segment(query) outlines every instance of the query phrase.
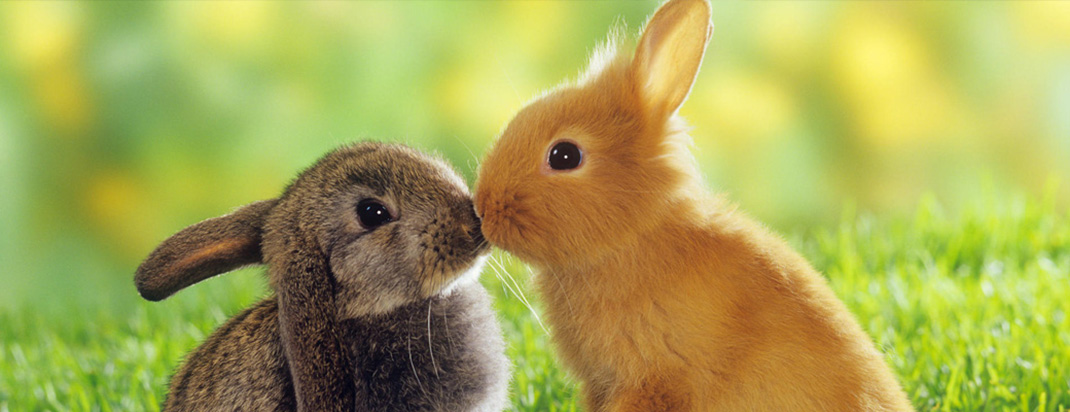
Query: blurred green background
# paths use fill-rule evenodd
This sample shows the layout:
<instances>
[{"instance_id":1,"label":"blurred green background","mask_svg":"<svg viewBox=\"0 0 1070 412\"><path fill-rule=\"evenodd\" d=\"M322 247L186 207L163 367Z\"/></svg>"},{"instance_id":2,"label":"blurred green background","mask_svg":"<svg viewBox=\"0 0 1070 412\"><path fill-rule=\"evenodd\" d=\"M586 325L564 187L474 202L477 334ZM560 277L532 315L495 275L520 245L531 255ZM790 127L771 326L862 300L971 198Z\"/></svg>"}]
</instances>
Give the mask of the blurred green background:
<instances>
[{"instance_id":1,"label":"blurred green background","mask_svg":"<svg viewBox=\"0 0 1070 412\"><path fill-rule=\"evenodd\" d=\"M142 305L131 283L134 267L158 242L184 226L279 193L291 177L334 146L361 139L395 140L444 155L472 182L480 157L500 129L529 98L581 72L588 54L614 24L625 24L633 34L657 5L657 1L269 2L90 2L0 1L0 311L121 313ZM837 222L846 207L885 216L909 214L926 194L953 211L978 199L1046 193L1056 205L1068 204L1070 172L1070 2L764 2L714 2L715 32L701 73L682 114L694 127L695 152L710 188L724 192L757 218L788 234Z\"/></svg>"},{"instance_id":2,"label":"blurred green background","mask_svg":"<svg viewBox=\"0 0 1070 412\"><path fill-rule=\"evenodd\" d=\"M68 299L120 302L133 299L130 276L134 267L161 239L187 224L278 193L290 177L334 146L365 138L400 141L447 156L471 181L479 158L499 130L530 97L580 73L588 53L615 23L623 22L634 33L658 2L224 2L26 2L0 2L0 250L3 269L0 302L5 306ZM1046 181L1070 176L1070 2L879 2L714 2L715 31L701 75L682 113L693 125L696 154L712 189L723 191L757 217L784 231L837 218L845 202L882 214L913 209L920 195L930 192L951 208L984 192L1039 192Z\"/></svg>"}]
</instances>

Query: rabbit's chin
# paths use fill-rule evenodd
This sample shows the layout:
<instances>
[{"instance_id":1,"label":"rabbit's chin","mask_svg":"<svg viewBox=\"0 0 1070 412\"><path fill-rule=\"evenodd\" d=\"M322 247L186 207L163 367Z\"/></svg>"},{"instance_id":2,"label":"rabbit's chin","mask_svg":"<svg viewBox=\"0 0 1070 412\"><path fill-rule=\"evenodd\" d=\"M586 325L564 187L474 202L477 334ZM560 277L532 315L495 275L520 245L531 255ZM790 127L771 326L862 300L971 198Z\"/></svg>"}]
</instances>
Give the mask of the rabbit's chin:
<instances>
[{"instance_id":1,"label":"rabbit's chin","mask_svg":"<svg viewBox=\"0 0 1070 412\"><path fill-rule=\"evenodd\" d=\"M442 289L439 295L444 296L448 296L454 292L457 288L477 281L488 258L489 258L489 254L484 254L474 260L473 264L469 268L465 270Z\"/></svg>"}]
</instances>

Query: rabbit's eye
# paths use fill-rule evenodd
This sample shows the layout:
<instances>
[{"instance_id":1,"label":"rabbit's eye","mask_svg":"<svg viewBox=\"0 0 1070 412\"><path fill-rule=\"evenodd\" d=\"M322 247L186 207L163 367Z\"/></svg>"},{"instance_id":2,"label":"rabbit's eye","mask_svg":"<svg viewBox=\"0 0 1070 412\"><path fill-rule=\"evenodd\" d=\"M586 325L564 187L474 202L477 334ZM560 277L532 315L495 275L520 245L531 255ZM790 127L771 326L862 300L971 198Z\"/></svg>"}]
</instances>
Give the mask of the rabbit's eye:
<instances>
[{"instance_id":1,"label":"rabbit's eye","mask_svg":"<svg viewBox=\"0 0 1070 412\"><path fill-rule=\"evenodd\" d=\"M548 163L551 168L555 170L568 170L576 168L582 163L582 154L579 148L574 143L568 142L559 142L552 147L549 153L548 159Z\"/></svg>"},{"instance_id":2,"label":"rabbit's eye","mask_svg":"<svg viewBox=\"0 0 1070 412\"><path fill-rule=\"evenodd\" d=\"M373 229L384 224L389 222L393 219L388 209L381 202L371 199L366 199L359 202L357 206L357 213L361 223L366 229Z\"/></svg>"}]
</instances>

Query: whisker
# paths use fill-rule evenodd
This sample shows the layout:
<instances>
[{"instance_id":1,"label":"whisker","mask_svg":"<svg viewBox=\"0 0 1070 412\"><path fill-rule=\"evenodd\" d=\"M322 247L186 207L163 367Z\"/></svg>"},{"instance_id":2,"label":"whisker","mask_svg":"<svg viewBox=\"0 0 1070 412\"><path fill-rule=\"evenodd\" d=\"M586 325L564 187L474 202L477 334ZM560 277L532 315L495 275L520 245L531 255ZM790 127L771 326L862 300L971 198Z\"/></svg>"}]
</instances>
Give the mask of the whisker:
<instances>
[{"instance_id":1,"label":"whisker","mask_svg":"<svg viewBox=\"0 0 1070 412\"><path fill-rule=\"evenodd\" d=\"M418 386L423 394L427 396L428 392L422 385L422 383L418 375L419 375L414 363L412 354L411 345L411 334L406 337L406 344L409 360L410 366L414 374L414 378L416 379ZM410 315L409 321L411 325L412 319L412 315Z\"/></svg>"},{"instance_id":2,"label":"whisker","mask_svg":"<svg viewBox=\"0 0 1070 412\"><path fill-rule=\"evenodd\" d=\"M559 276L555 273L551 272L550 274L554 279L558 285L562 292L565 297L566 303L572 316L575 317L575 311L572 305L570 295L565 287L561 281Z\"/></svg>"},{"instance_id":3,"label":"whisker","mask_svg":"<svg viewBox=\"0 0 1070 412\"><path fill-rule=\"evenodd\" d=\"M499 265L502 271L513 283L516 288L516 294L521 301L529 310L539 325L548 336L550 332L542 322L540 317L523 293L519 284L511 275L505 267L503 263L492 258L490 261L494 261L497 265Z\"/></svg>"},{"instance_id":4,"label":"whisker","mask_svg":"<svg viewBox=\"0 0 1070 412\"><path fill-rule=\"evenodd\" d=\"M505 267L503 263L499 262L497 262L503 273L513 284L516 289L517 294L521 301L525 303L530 309L530 304L528 300L524 294L521 288L516 280L509 272Z\"/></svg>"},{"instance_id":5,"label":"whisker","mask_svg":"<svg viewBox=\"0 0 1070 412\"><path fill-rule=\"evenodd\" d=\"M496 61L498 65L505 77L511 88L514 92L519 102L523 102L524 101L506 69L501 60L500 55L496 52L494 55Z\"/></svg>"},{"instance_id":6,"label":"whisker","mask_svg":"<svg viewBox=\"0 0 1070 412\"><path fill-rule=\"evenodd\" d=\"M449 328L448 324L448 320L449 316L447 315L442 318L443 320L447 341L449 344L449 350L451 354L456 352L456 351Z\"/></svg>"},{"instance_id":7,"label":"whisker","mask_svg":"<svg viewBox=\"0 0 1070 412\"><path fill-rule=\"evenodd\" d=\"M501 275L497 268L492 264L488 265L493 271L496 277L502 285L503 293L504 291L508 297L510 290L506 288L508 285L504 278ZM493 255L490 255L490 259L488 259L488 262L493 261Z\"/></svg>"},{"instance_id":8,"label":"whisker","mask_svg":"<svg viewBox=\"0 0 1070 412\"><path fill-rule=\"evenodd\" d=\"M494 271L495 275L500 281L503 287L503 291L505 291L507 296L511 293L514 295L516 294L512 289L511 285L505 279L502 275L500 270L493 264L490 264L489 267ZM493 256L488 261L488 263L494 261Z\"/></svg>"},{"instance_id":9,"label":"whisker","mask_svg":"<svg viewBox=\"0 0 1070 412\"><path fill-rule=\"evenodd\" d=\"M457 142L461 144L471 156L471 158L466 163L467 166L473 170L475 170L479 162L479 158L469 146L461 139L456 135L451 135ZM473 160L475 163L475 165L472 164Z\"/></svg>"},{"instance_id":10,"label":"whisker","mask_svg":"<svg viewBox=\"0 0 1070 412\"><path fill-rule=\"evenodd\" d=\"M434 358L433 351L432 335L431 326L431 311L432 301L428 299L427 324L428 344L429 352L433 370L436 376L436 378L440 378L437 365Z\"/></svg>"}]
</instances>

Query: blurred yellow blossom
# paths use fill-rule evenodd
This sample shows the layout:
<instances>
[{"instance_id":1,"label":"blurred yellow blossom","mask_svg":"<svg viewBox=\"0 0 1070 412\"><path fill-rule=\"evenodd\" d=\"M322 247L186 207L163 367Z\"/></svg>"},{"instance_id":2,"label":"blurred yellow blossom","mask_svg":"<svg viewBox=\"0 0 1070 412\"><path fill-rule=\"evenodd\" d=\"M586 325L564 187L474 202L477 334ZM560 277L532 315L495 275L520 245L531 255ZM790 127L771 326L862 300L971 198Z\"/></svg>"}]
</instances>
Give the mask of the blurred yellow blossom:
<instances>
[{"instance_id":1,"label":"blurred yellow blossom","mask_svg":"<svg viewBox=\"0 0 1070 412\"><path fill-rule=\"evenodd\" d=\"M840 18L841 23L833 36L831 70L839 90L849 104L851 118L858 136L873 145L890 148L924 144L940 137L953 137L955 127L961 124L961 115L950 88L950 82L943 78L927 42L919 34L893 13L887 13L888 4L860 3L848 8Z\"/></svg>"},{"instance_id":2,"label":"blurred yellow blossom","mask_svg":"<svg viewBox=\"0 0 1070 412\"><path fill-rule=\"evenodd\" d=\"M92 117L84 70L79 55L83 41L85 12L82 4L63 2L13 2L4 5L8 17L4 20L15 64L29 79L35 100L46 123L62 136L79 138L86 130Z\"/></svg>"},{"instance_id":3,"label":"blurred yellow blossom","mask_svg":"<svg viewBox=\"0 0 1070 412\"><path fill-rule=\"evenodd\" d=\"M178 12L175 17L182 20L177 25L188 27L190 35L197 39L201 44L219 48L225 52L248 52L269 46L265 39L276 24L274 20L280 6L285 3L254 1L227 1L225 2L181 2L171 6Z\"/></svg>"},{"instance_id":4,"label":"blurred yellow blossom","mask_svg":"<svg viewBox=\"0 0 1070 412\"><path fill-rule=\"evenodd\" d=\"M132 177L120 171L114 170L100 173L89 178L84 193L84 207L95 231L94 237L109 242L110 248L131 257L144 249L143 245L150 244L156 238L152 230L160 225L153 220L160 215L149 207L143 192Z\"/></svg>"},{"instance_id":5,"label":"blurred yellow blossom","mask_svg":"<svg viewBox=\"0 0 1070 412\"><path fill-rule=\"evenodd\" d=\"M1070 2L1064 1L1018 1L1008 3L1012 9L1016 24L1026 44L1035 49L1048 50L1052 49L1065 51L1070 48Z\"/></svg>"},{"instance_id":6,"label":"blurred yellow blossom","mask_svg":"<svg viewBox=\"0 0 1070 412\"><path fill-rule=\"evenodd\" d=\"M7 38L14 62L26 70L34 70L43 69L63 63L67 63L76 50L84 27L84 5L79 3L65 2L30 2L6 2L0 9L5 11L6 18L2 20L6 26Z\"/></svg>"},{"instance_id":7,"label":"blurred yellow blossom","mask_svg":"<svg viewBox=\"0 0 1070 412\"><path fill-rule=\"evenodd\" d=\"M703 131L694 133L698 136L707 136L730 146L741 147L762 147L765 141L784 137L796 120L798 113L794 99L796 92L788 88L778 79L765 74L734 69L712 72L703 79L709 83L694 91L687 104L681 109L681 113L695 125L703 127Z\"/></svg>"},{"instance_id":8,"label":"blurred yellow blossom","mask_svg":"<svg viewBox=\"0 0 1070 412\"><path fill-rule=\"evenodd\" d=\"M445 156L470 178L494 136L530 98L583 72L587 54L604 39L614 23L625 22L632 38L660 0L635 2L514 1L510 2L380 1L340 2L108 2L0 1L0 140L9 175L0 202L17 231L0 231L0 247L18 247L29 272L55 276L83 261L37 267L33 257L72 247L97 262L99 277L125 276L147 250L173 230L244 203L278 193L288 178L331 148L361 138L401 141ZM700 75L681 113L694 127L695 155L710 185L773 226L807 224L836 218L846 199L856 200L859 209L890 213L913 209L919 195L930 192L950 208L971 200L986 183L996 192L1038 192L1051 175L1070 182L1070 2L951 2L712 2L715 30ZM1062 203L1070 202L1070 190L1053 195ZM23 246L23 231L37 237Z\"/></svg>"},{"instance_id":9,"label":"blurred yellow blossom","mask_svg":"<svg viewBox=\"0 0 1070 412\"><path fill-rule=\"evenodd\" d=\"M814 3L798 2L779 2L776 7L767 7L759 9L752 24L755 28L758 47L768 55L777 67L790 73L796 73L811 68L818 63L820 56L816 51L822 33L825 7L815 7Z\"/></svg>"},{"instance_id":10,"label":"blurred yellow blossom","mask_svg":"<svg viewBox=\"0 0 1070 412\"><path fill-rule=\"evenodd\" d=\"M509 31L514 36L523 39L523 43L512 46L520 48L534 56L547 56L557 48L561 42L576 41L586 44L590 42L589 38L582 40L563 35L577 30L574 23L577 16L569 11L569 6L566 2L544 1L514 1L503 2L504 12L497 20L492 22L492 26ZM495 35L493 32L487 35Z\"/></svg>"}]
</instances>

